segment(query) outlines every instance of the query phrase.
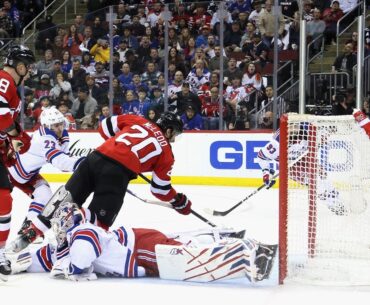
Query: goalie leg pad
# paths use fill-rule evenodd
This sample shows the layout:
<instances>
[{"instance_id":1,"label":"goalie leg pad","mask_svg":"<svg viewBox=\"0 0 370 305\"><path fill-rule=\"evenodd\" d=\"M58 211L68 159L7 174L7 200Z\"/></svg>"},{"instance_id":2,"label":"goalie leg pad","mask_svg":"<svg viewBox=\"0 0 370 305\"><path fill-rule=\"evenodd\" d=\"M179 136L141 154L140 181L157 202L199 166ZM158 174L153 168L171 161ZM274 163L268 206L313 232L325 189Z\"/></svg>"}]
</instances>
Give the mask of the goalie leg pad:
<instances>
[{"instance_id":1,"label":"goalie leg pad","mask_svg":"<svg viewBox=\"0 0 370 305\"><path fill-rule=\"evenodd\" d=\"M164 279L175 280L199 282L212 282L218 280L247 277L250 281L257 270L252 270L254 265L254 260L255 248L251 251L241 239L230 239L219 243L204 245L199 245L194 247L181 245L182 246L160 245L156 245L155 250L160 277Z\"/></svg>"}]
</instances>

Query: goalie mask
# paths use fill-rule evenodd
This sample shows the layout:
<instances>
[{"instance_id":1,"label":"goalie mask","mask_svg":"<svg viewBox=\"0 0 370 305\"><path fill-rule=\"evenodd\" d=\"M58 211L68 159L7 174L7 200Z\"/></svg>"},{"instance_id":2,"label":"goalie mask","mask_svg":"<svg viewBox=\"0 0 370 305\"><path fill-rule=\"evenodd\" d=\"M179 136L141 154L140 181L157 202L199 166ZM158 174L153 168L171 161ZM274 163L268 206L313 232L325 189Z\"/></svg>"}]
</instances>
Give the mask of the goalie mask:
<instances>
[{"instance_id":1,"label":"goalie mask","mask_svg":"<svg viewBox=\"0 0 370 305\"><path fill-rule=\"evenodd\" d=\"M54 233L58 243L58 245L62 245L66 240L67 232L76 226L80 224L85 222L85 218L81 210L77 208L76 204L69 202L63 202L57 209L54 213L51 223L52 229Z\"/></svg>"}]
</instances>

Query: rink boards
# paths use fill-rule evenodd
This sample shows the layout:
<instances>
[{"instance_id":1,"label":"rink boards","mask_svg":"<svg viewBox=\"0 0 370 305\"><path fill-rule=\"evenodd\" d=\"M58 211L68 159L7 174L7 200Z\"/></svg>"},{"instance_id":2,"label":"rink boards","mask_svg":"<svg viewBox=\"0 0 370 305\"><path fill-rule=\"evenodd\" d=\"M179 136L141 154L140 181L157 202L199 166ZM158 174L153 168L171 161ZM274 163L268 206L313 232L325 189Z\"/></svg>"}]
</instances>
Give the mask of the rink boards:
<instances>
[{"instance_id":1,"label":"rink boards","mask_svg":"<svg viewBox=\"0 0 370 305\"><path fill-rule=\"evenodd\" d=\"M175 163L172 174L172 180L174 184L220 185L229 186L259 186L261 183L261 170L256 161L258 151L262 147L271 139L272 134L268 132L205 132L186 132L180 136L173 145L173 150L175 158ZM80 157L85 156L90 153L104 141L97 132L70 132L70 151L72 156ZM70 177L71 173L63 173L56 169L50 165L44 166L41 172L46 179L51 182L65 182ZM143 183L142 179L137 179L135 183Z\"/></svg>"}]
</instances>

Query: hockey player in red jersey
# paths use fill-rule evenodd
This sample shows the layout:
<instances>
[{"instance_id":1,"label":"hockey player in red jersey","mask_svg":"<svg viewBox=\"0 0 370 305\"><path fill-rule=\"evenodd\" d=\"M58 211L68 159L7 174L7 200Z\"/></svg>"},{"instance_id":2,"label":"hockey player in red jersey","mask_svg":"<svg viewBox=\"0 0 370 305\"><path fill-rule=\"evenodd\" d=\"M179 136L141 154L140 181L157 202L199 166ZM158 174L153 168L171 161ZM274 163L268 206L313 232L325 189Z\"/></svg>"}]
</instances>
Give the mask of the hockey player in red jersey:
<instances>
[{"instance_id":1,"label":"hockey player in red jersey","mask_svg":"<svg viewBox=\"0 0 370 305\"><path fill-rule=\"evenodd\" d=\"M191 210L191 202L185 194L177 193L171 185L171 172L174 160L170 143L175 141L175 137L183 131L183 125L179 116L170 112L166 112L157 120L156 124L149 121L144 118L133 115L123 115L110 117L102 121L99 131L106 141L85 159L74 173L65 186L61 187L48 202L43 212L25 227L12 245L13 251L19 251L35 240L36 236L41 236L50 226L50 221L56 208L63 202L75 202L80 208L90 194L94 193L92 200L89 205L89 210L95 215L102 226L107 228L111 226L122 206L127 187L130 181L136 178L138 174L145 172L152 172L151 191L158 199L170 202L176 211L185 215L189 214Z\"/></svg>"},{"instance_id":2,"label":"hockey player in red jersey","mask_svg":"<svg viewBox=\"0 0 370 305\"><path fill-rule=\"evenodd\" d=\"M359 125L359 126L363 128L366 133L369 137L370 139L370 120L366 115L365 113L360 110L356 109L354 109L353 115L356 121Z\"/></svg>"},{"instance_id":3,"label":"hockey player in red jersey","mask_svg":"<svg viewBox=\"0 0 370 305\"><path fill-rule=\"evenodd\" d=\"M4 252L5 243L9 234L10 224L10 215L12 207L11 189L12 189L8 176L7 165L13 162L16 153L23 153L27 151L30 145L30 137L24 132L16 121L21 109L21 101L17 91L17 86L20 85L29 72L29 66L36 61L33 54L28 48L21 45L11 45L9 48L5 57L4 68L0 72L0 199L0 279L5 279L10 272L10 263L5 259Z\"/></svg>"}]
</instances>

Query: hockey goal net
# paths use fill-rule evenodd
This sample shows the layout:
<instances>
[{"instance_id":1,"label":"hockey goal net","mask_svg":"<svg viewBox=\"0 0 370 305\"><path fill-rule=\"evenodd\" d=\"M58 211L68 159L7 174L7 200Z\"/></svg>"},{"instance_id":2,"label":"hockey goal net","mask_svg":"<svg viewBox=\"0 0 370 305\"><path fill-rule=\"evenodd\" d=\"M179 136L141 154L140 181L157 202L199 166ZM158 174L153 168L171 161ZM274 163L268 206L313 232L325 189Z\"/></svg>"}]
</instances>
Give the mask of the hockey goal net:
<instances>
[{"instance_id":1,"label":"hockey goal net","mask_svg":"<svg viewBox=\"0 0 370 305\"><path fill-rule=\"evenodd\" d=\"M279 200L280 204L279 235L280 284L286 281L297 281L315 284L334 285L357 285L370 284L370 141L367 136L355 122L352 116L320 116L288 114L282 117L280 127L280 185Z\"/></svg>"}]
</instances>

